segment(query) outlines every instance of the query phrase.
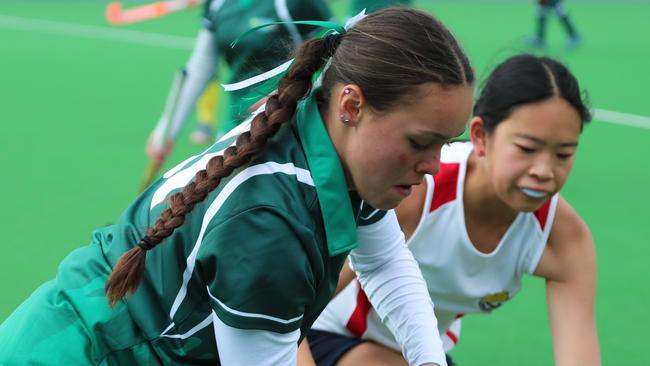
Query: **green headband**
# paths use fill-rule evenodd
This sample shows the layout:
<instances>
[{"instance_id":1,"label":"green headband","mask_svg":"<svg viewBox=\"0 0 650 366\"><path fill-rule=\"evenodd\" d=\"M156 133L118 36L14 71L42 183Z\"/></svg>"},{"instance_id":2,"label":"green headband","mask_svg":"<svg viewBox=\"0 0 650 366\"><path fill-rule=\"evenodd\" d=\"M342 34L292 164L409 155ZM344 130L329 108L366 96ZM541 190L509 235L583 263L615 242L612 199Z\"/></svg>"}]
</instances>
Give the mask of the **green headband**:
<instances>
[{"instance_id":1,"label":"green headband","mask_svg":"<svg viewBox=\"0 0 650 366\"><path fill-rule=\"evenodd\" d=\"M284 25L288 24L305 25L309 25L326 29L327 30L326 35L329 31L333 31L337 33L342 34L346 32L346 28L338 23L327 21L313 21L305 20L303 21L288 21L272 22L257 26L250 29L245 32L232 42L230 46L233 48L244 38L253 33L263 28L275 25Z\"/></svg>"}]
</instances>

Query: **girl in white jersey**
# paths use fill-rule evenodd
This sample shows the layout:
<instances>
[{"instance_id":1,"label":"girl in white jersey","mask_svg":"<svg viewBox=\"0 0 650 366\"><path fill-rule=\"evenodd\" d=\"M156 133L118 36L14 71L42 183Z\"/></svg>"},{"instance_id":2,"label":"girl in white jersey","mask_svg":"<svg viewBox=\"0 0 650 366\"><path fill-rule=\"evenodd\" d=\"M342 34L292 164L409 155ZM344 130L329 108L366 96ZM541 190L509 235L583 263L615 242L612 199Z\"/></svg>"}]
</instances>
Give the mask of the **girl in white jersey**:
<instances>
[{"instance_id":1,"label":"girl in white jersey","mask_svg":"<svg viewBox=\"0 0 650 366\"><path fill-rule=\"evenodd\" d=\"M442 149L440 171L424 181L396 210L400 224L428 285L446 352L453 348L460 334L460 317L470 313L487 313L497 308L519 291L522 275L531 274L546 279L549 316L553 338L556 365L599 365L601 361L594 317L594 298L596 283L595 253L591 234L582 219L559 194L572 168L582 127L591 117L581 98L578 82L565 66L549 58L522 55L513 57L498 66L487 80L476 104L470 126L471 142L456 142ZM356 281L344 288L319 317L308 337L317 365L406 365L391 333L382 322ZM431 143L425 139L412 139L413 146L425 148ZM344 270L342 281L349 281L353 277Z\"/></svg>"}]
</instances>

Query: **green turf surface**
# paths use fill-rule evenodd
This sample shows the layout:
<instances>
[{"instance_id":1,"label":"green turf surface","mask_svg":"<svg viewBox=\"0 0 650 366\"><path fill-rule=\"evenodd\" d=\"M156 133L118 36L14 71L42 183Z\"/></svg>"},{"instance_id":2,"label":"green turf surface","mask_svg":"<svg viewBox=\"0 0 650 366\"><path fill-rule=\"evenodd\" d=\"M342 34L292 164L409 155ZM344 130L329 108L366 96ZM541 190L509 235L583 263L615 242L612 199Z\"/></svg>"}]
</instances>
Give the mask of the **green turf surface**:
<instances>
[{"instance_id":1,"label":"green turf surface","mask_svg":"<svg viewBox=\"0 0 650 366\"><path fill-rule=\"evenodd\" d=\"M102 2L4 2L0 2L0 43L2 47L2 67L0 71L0 156L3 198L0 222L3 237L0 261L0 319L4 319L37 285L54 276L58 262L72 249L88 243L92 229L114 221L133 198L146 162L143 143L160 113L175 70L187 59L198 24L198 10L182 12L160 20L124 27L128 30L182 37L174 46L133 43L143 35L128 34L116 40L119 31L104 23ZM646 262L650 259L649 192L650 168L646 160L650 153L650 130L595 121L585 129L576 166L563 193L590 225L597 244L599 271L597 314L604 365L650 365L650 355L642 350L650 324L644 313L650 306L650 269ZM582 47L570 53L561 48L565 38L556 19L549 20L549 54L569 63L589 93L594 107L650 117L648 97L650 50L649 3L566 2L585 41ZM465 317L461 342L453 354L460 364L548 365L552 363L551 339L547 321L543 281L527 279L522 294L490 316ZM533 31L533 1L504 3L415 1L418 6L431 10L451 28L466 48L480 77L485 76L491 67L509 55L526 50L522 39ZM170 160L170 165L199 150L187 142L187 128ZM102 28L104 33L88 28L65 33L64 25L76 24ZM38 23L33 20L59 23Z\"/></svg>"}]
</instances>

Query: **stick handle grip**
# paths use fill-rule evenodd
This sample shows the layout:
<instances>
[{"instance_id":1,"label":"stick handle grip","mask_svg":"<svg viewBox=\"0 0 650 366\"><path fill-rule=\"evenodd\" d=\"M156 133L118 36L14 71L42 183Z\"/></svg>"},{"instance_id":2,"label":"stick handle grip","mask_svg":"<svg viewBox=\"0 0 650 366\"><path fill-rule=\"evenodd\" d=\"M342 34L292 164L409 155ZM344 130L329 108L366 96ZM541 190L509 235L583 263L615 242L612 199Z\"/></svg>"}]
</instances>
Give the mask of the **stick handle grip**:
<instances>
[{"instance_id":1,"label":"stick handle grip","mask_svg":"<svg viewBox=\"0 0 650 366\"><path fill-rule=\"evenodd\" d=\"M154 180L158 172L161 168L164 163L164 161L159 162L151 160L145 169L138 191L138 194L142 193Z\"/></svg>"}]
</instances>

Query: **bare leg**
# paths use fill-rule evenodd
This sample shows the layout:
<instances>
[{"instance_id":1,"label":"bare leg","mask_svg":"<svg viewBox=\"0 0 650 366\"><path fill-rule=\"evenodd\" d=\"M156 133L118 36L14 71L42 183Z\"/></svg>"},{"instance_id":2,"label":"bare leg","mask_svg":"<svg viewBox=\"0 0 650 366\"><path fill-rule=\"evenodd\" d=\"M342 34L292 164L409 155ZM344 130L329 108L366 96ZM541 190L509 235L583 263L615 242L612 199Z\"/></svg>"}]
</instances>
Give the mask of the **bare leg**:
<instances>
[{"instance_id":1,"label":"bare leg","mask_svg":"<svg viewBox=\"0 0 650 366\"><path fill-rule=\"evenodd\" d=\"M297 359L297 366L316 366L309 344L305 337L298 348Z\"/></svg>"},{"instance_id":2,"label":"bare leg","mask_svg":"<svg viewBox=\"0 0 650 366\"><path fill-rule=\"evenodd\" d=\"M351 349L343 355L337 363L337 366L356 366L360 365L369 366L408 366L408 364L400 353L386 347L370 342L365 342Z\"/></svg>"}]
</instances>

